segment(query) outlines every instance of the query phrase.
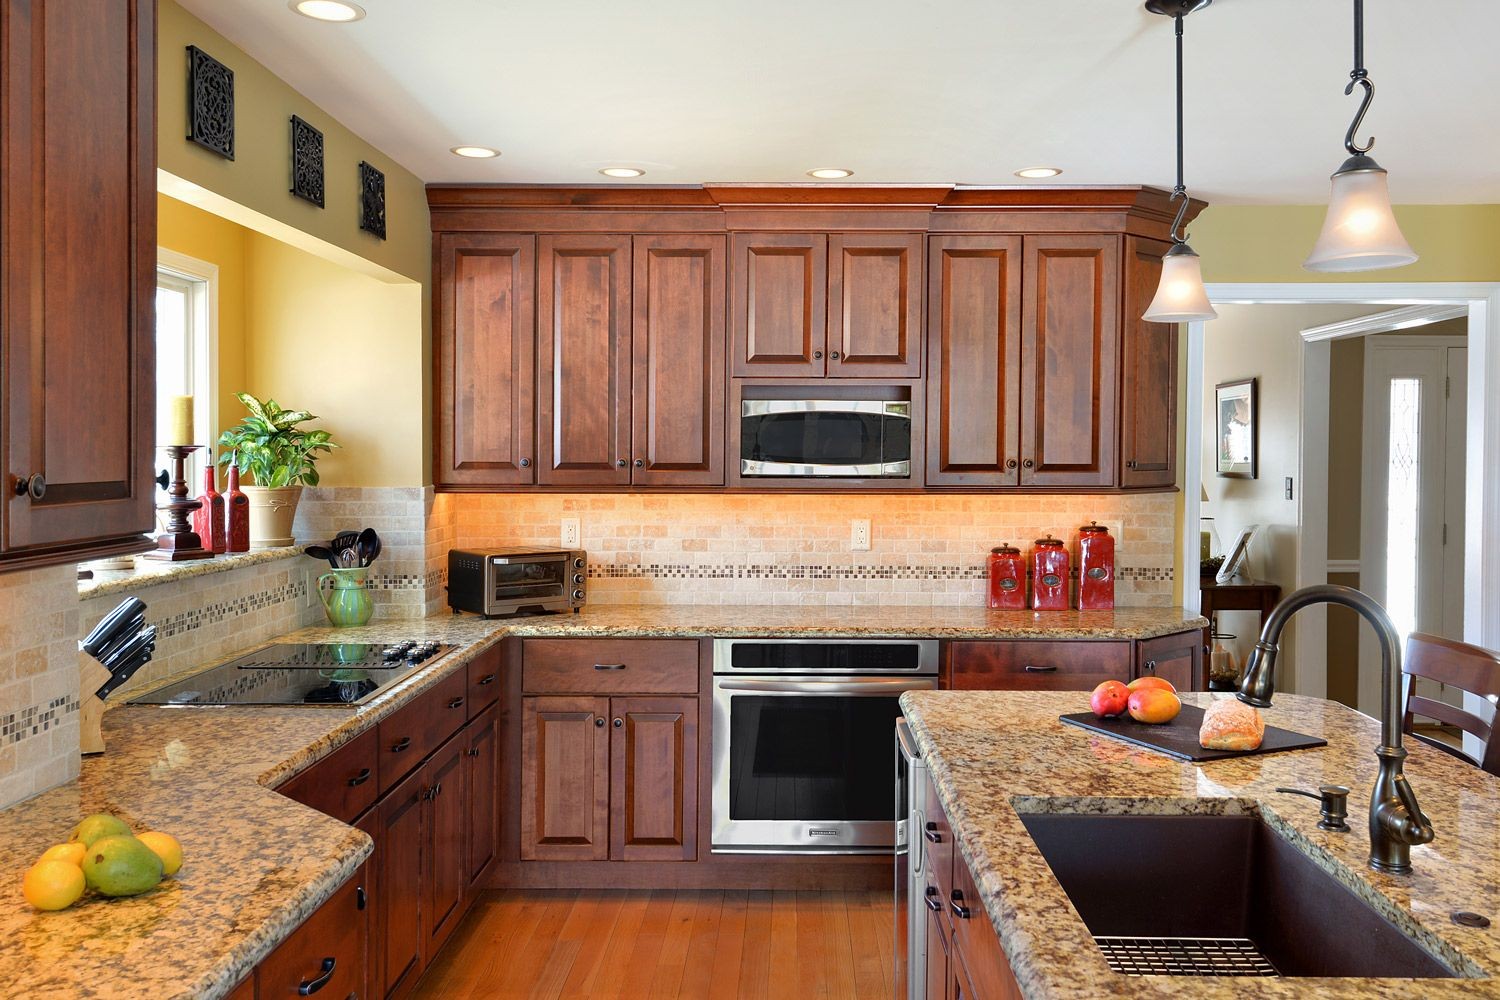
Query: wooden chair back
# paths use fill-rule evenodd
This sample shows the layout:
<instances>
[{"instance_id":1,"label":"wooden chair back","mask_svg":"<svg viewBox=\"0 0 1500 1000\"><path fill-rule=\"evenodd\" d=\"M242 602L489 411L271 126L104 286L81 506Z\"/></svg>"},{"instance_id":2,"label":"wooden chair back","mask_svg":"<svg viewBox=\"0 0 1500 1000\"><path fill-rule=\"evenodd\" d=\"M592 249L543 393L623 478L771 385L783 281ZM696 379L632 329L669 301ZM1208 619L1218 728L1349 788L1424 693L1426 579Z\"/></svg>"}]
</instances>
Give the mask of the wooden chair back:
<instances>
[{"instance_id":1,"label":"wooden chair back","mask_svg":"<svg viewBox=\"0 0 1500 1000\"><path fill-rule=\"evenodd\" d=\"M1416 679L1421 678L1439 682L1494 701L1500 697L1500 655L1480 647L1428 634L1413 632L1408 637L1402 671L1406 676L1406 706L1402 731L1426 744L1478 765L1491 774L1500 776L1500 740L1491 724L1469 711L1416 694ZM1413 731L1413 716L1420 716L1456 727L1480 740L1484 745L1482 757L1478 762L1451 746Z\"/></svg>"}]
</instances>

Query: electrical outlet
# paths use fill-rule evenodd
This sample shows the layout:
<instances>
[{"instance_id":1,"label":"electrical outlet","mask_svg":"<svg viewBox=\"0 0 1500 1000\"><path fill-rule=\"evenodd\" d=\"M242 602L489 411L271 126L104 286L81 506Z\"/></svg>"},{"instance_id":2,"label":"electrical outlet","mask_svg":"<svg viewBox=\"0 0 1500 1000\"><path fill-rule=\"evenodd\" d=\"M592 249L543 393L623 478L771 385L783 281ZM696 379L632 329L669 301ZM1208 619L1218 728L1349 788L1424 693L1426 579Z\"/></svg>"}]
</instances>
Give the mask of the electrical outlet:
<instances>
[{"instance_id":1,"label":"electrical outlet","mask_svg":"<svg viewBox=\"0 0 1500 1000\"><path fill-rule=\"evenodd\" d=\"M857 519L851 521L851 550L860 551L870 550L871 545L871 522L867 519Z\"/></svg>"},{"instance_id":2,"label":"electrical outlet","mask_svg":"<svg viewBox=\"0 0 1500 1000\"><path fill-rule=\"evenodd\" d=\"M1284 498L1287 500L1294 500L1294 482L1293 477L1289 476L1284 478Z\"/></svg>"},{"instance_id":3,"label":"electrical outlet","mask_svg":"<svg viewBox=\"0 0 1500 1000\"><path fill-rule=\"evenodd\" d=\"M561 519L561 547L572 549L580 547L581 530L579 517L569 517Z\"/></svg>"}]
</instances>

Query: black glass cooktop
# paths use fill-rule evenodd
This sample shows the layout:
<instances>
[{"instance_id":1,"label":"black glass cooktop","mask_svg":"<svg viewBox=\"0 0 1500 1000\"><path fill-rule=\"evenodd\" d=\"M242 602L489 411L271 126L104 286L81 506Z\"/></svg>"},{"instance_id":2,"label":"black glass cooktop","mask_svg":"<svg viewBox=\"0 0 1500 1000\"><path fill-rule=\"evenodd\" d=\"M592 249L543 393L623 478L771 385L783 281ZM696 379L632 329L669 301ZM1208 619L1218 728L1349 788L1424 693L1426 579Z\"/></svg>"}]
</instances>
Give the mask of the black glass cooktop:
<instances>
[{"instance_id":1,"label":"black glass cooktop","mask_svg":"<svg viewBox=\"0 0 1500 1000\"><path fill-rule=\"evenodd\" d=\"M329 706L357 706L450 650L450 646L438 642L406 640L390 644L350 643L279 644L264 647L219 666L128 700L127 704L190 706L299 704Z\"/></svg>"}]
</instances>

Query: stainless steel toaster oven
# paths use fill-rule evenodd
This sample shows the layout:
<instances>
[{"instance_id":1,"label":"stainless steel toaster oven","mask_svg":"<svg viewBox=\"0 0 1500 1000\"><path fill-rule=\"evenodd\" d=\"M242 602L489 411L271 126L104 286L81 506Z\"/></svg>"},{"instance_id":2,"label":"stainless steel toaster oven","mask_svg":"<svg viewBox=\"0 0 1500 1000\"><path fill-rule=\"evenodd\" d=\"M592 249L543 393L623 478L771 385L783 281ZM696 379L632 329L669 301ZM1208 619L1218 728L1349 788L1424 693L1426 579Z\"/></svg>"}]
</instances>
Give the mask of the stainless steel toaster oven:
<instances>
[{"instance_id":1,"label":"stainless steel toaster oven","mask_svg":"<svg viewBox=\"0 0 1500 1000\"><path fill-rule=\"evenodd\" d=\"M448 602L452 608L488 616L500 616L534 612L577 612L585 602L587 570L586 553L581 550L544 549L524 547L508 547L484 550L451 549L448 558Z\"/></svg>"}]
</instances>

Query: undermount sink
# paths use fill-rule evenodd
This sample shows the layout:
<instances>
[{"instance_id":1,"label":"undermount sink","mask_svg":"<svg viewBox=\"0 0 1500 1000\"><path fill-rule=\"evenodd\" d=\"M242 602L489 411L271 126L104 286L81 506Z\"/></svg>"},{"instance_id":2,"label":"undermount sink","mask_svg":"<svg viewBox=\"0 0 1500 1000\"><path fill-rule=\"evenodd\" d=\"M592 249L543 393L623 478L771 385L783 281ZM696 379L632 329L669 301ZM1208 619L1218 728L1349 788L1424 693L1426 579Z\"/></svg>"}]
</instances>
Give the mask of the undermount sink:
<instances>
[{"instance_id":1,"label":"undermount sink","mask_svg":"<svg viewBox=\"0 0 1500 1000\"><path fill-rule=\"evenodd\" d=\"M1179 975L1278 975L1287 977L1452 978L1460 976L1255 815L1116 815L1039 813L1021 815L1023 823L1114 970L1128 974Z\"/></svg>"}]
</instances>

